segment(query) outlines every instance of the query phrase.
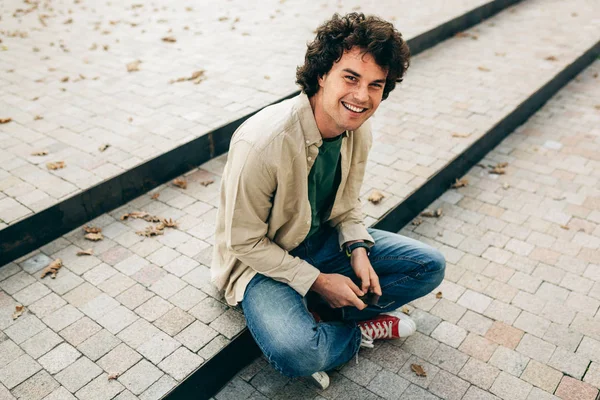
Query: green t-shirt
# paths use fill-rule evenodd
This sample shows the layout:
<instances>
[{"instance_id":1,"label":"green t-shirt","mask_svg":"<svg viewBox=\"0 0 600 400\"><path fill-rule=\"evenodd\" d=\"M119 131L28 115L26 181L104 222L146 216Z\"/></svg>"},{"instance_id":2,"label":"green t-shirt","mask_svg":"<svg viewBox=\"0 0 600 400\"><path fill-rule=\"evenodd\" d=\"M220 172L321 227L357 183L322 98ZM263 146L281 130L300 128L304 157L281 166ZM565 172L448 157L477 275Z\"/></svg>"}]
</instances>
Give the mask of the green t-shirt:
<instances>
[{"instance_id":1,"label":"green t-shirt","mask_svg":"<svg viewBox=\"0 0 600 400\"><path fill-rule=\"evenodd\" d=\"M334 138L323 139L323 143L319 148L319 154L316 158L308 177L308 190L309 200L311 207L311 228L305 240L318 231L321 225L322 221L326 220L329 215L330 209L333 204L341 178L340 152L343 135L340 135Z\"/></svg>"}]
</instances>

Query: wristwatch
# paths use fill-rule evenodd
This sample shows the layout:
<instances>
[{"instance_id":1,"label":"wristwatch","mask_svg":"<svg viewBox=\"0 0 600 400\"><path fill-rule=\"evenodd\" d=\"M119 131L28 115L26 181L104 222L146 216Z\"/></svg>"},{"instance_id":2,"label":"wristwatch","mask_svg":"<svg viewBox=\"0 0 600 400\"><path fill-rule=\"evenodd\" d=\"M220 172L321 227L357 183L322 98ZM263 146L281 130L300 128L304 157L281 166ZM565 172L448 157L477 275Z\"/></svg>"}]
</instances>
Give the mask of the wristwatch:
<instances>
[{"instance_id":1,"label":"wristwatch","mask_svg":"<svg viewBox=\"0 0 600 400\"><path fill-rule=\"evenodd\" d=\"M356 242L347 246L346 247L346 255L350 258L353 251L357 248L361 247L366 249L367 255L368 257L370 254L370 248L368 244L364 242Z\"/></svg>"}]
</instances>

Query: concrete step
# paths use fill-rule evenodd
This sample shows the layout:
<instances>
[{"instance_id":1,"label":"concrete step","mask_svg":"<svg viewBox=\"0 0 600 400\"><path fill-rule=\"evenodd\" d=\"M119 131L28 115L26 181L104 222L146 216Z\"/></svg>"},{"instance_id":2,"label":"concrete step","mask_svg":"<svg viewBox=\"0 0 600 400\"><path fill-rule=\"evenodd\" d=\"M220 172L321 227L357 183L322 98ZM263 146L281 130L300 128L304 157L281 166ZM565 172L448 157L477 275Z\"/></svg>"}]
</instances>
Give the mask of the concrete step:
<instances>
[{"instance_id":1,"label":"concrete step","mask_svg":"<svg viewBox=\"0 0 600 400\"><path fill-rule=\"evenodd\" d=\"M84 241L81 227L2 268L0 286L6 293L2 299L2 329L11 333L10 340L24 342L15 336L26 323L39 327L51 323L62 337L77 328L83 331L86 324L106 327L85 345L78 342L75 347L82 350L108 337L139 352L145 360L115 384L126 384L128 389L140 390L140 386L133 387L129 378L147 370L148 379L166 372L148 391L162 394L175 387L168 398L184 397L190 394L202 398L209 397L257 352L244 328L243 318L237 311L224 306L208 279L217 192L226 156L220 156L187 173L188 187L185 191L168 183L88 223L104 228L105 240L93 243ZM388 195L377 207L365 203L366 220L370 226L379 226L393 217L395 222L410 219L488 151L499 140L527 118L576 73L597 56L598 17L584 0L567 5L578 13L576 17L564 12L564 3L529 1L500 14L470 31L478 40L458 36L415 57L407 79L383 105L374 121L377 137L362 195L364 201L371 188L378 188ZM125 212L140 210L179 221L179 228L156 238L141 239L134 232L146 228L143 220L119 220ZM15 322L10 318L16 301L32 300L25 293L33 283L43 298L36 297L28 306L33 312L28 319ZM38 280L38 272L52 258L61 257L66 264L54 281ZM51 321L69 312L84 322L65 332ZM78 249L94 248L95 255L82 258L75 255ZM165 341L161 347L147 344L139 337ZM174 354L164 354L176 343L184 344ZM453 131L470 135L465 138L452 138ZM104 356L95 354L87 356L94 362ZM214 179L212 186L200 185L207 179ZM89 385L101 385L103 375ZM48 286L54 293L42 292ZM557 61L544 60L553 55Z\"/></svg>"},{"instance_id":2,"label":"concrete step","mask_svg":"<svg viewBox=\"0 0 600 400\"><path fill-rule=\"evenodd\" d=\"M330 373L331 386L323 392L301 381L283 377L261 356L243 370L214 397L218 400L243 398L258 399L334 399L338 398L465 399L567 399L579 395L596 400L600 385L600 268L596 263L600 258L600 143L600 60L596 60L554 96L524 124L503 140L480 161L484 166L507 162L505 175L491 175L488 168L471 167L465 175L469 182L467 187L448 190L426 208L444 210L441 218L423 218L420 225L407 224L398 233L444 250L447 260L445 281L430 294L408 304L410 314L417 324L417 333L406 340L376 341L374 349L360 349L357 363L353 359L338 371ZM428 377L416 377L410 364L422 365Z\"/></svg>"},{"instance_id":3,"label":"concrete step","mask_svg":"<svg viewBox=\"0 0 600 400\"><path fill-rule=\"evenodd\" d=\"M303 60L306 42L319 22L313 15L329 15L354 8L395 19L415 54L495 13L518 0L461 0L450 5L441 0L433 0L425 7L414 7L408 0L375 2L359 5L308 4L298 1L285 2L285 6L265 2L257 9L238 0L227 3L236 16L218 18L200 5L188 12L183 8L164 9L170 3L163 1L154 5L162 14L157 21L153 10L126 7L118 2L92 8L83 5L75 6L74 23L64 24L57 22L59 13L68 14L67 5L56 5L56 15L42 28L35 12L14 18L8 3L0 5L9 32L27 30L29 37L7 38L8 51L4 52L0 67L15 71L0 76L0 110L13 118L13 122L0 126L1 147L0 194L0 265L24 255L74 228L227 151L230 135L248 116L267 105L295 93L295 67ZM199 68L205 68L207 79L198 86L190 83L168 84L169 79L188 75ZM178 22L177 44L160 42L163 27L173 20ZM30 49L49 40L62 43L69 52L56 53L44 47L34 54ZM144 66L138 73L127 73L124 67L127 57L141 58ZM118 37L107 52L87 49L93 43L106 43L109 36L105 32ZM68 165L63 170L47 171L46 162L62 160ZM125 20L104 21L96 15L125 15ZM45 157L30 156L39 147L46 147L50 154ZM76 82L58 83L65 75L77 76ZM102 153L97 149L106 142L112 146ZM108 27L96 30L96 21L103 21ZM98 80L80 79L79 74L88 77L99 76ZM273 38L272 32L280 32L280 39ZM200 51L183 51L186 46ZM43 121L33 118L43 114Z\"/></svg>"}]
</instances>

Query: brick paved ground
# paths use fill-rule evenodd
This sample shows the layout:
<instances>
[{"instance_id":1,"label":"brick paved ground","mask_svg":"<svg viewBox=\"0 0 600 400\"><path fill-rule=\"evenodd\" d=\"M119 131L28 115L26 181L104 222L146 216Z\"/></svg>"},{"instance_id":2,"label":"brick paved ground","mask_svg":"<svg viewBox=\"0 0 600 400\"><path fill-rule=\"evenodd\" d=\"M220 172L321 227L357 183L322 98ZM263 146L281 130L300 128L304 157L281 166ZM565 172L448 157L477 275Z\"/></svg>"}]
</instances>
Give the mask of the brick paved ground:
<instances>
[{"instance_id":1,"label":"brick paved ground","mask_svg":"<svg viewBox=\"0 0 600 400\"><path fill-rule=\"evenodd\" d=\"M53 398L65 398L68 392L80 398L121 397L157 398L221 348L245 326L240 313L225 306L208 280L217 192L225 157L216 158L188 174L186 191L167 184L89 223L103 228L104 241L86 242L81 228L0 269L0 392L39 399L52 392ZM581 362L571 363L573 357L589 357L581 353L569 354L583 346L590 355L597 351L596 322L581 309L593 305L598 284L584 292L572 289L585 279L598 281L593 268L577 257L597 258L597 225L587 233L570 231L580 242L581 250L569 260L572 276L549 279L557 261L549 258L556 241L545 236L564 234L563 230L544 232L543 217L560 224L598 224L597 217L575 213L573 204L593 209L593 169L582 155L573 155L545 172L546 161L511 165L506 179L517 179L507 191L498 191L491 178L473 178L471 187L444 195L445 216L435 225L424 223L415 232L442 246L450 265L444 300L426 299L415 305L421 333L399 347L391 345L361 357L368 370L356 369L354 381L367 387L336 385L326 397L377 390L378 382L398 382L389 395L405 389L417 397L421 389L410 386L398 360L414 355L438 367L446 360L444 367L431 375L429 389L440 395L456 382L460 394L467 357L453 347L469 346L466 354L503 371L493 383L497 387L518 387L510 377L523 375L530 359L559 370L565 366L572 377L583 374ZM586 0L568 3L528 1L472 30L479 39L455 38L415 58L407 81L384 104L374 122L376 141L369 163L369 174L363 193L365 198L372 186L384 190L388 197L378 207L365 203L366 223L372 223L447 162L593 43L598 34L598 18ZM565 190L564 214L578 217L571 222L555 209L530 222L527 213L539 212L534 193L518 195L531 189L546 195L545 185L552 178L591 189L572 188L576 195ZM153 238L142 238L134 233L151 224L139 219L119 220L124 213L140 210L179 221L179 228ZM255 386L269 396L288 383L265 368L248 386L238 379L240 388L256 394ZM567 136L538 144L540 155L547 151L594 152L591 144L580 145ZM583 96L585 106L578 105L569 112L576 125L593 122L593 104ZM65 264L55 280L39 278L40 269L59 256ZM555 341L571 338L565 354L540 342L549 332ZM560 123L554 116L562 105L552 112L553 135L573 128L571 121ZM11 316L18 301L29 310L14 322ZM564 334L560 324L568 323L586 338ZM524 243L503 239L512 228ZM497 197L514 195L522 209ZM553 178L555 170L582 174L578 179L560 174ZM76 251L93 248L93 256L76 257ZM472 360L467 371L488 370ZM561 236L565 252L578 249ZM561 307L547 301L567 294ZM518 288L519 294L507 299L508 287ZM515 325L513 330L493 322L490 318ZM466 138L451 138L454 131L471 134ZM578 383L565 378L563 391ZM107 381L108 374L122 373L117 380ZM468 397L479 398L475 388L469 388ZM578 85L593 86L586 75ZM199 183L210 178L216 182L206 187ZM540 130L535 131L528 140L539 140ZM293 382L294 390L306 390L301 383ZM599 367L592 363L589 370L596 375ZM554 323L541 333L547 319ZM486 342L502 341L504 348ZM572 322L566 316L575 307ZM483 387L492 379L482 376ZM536 379L537 369L526 374ZM578 198L581 191L592 200ZM507 209L501 215L494 205ZM490 259L501 265L492 269ZM528 182L538 178L537 187ZM241 377L253 376L248 370ZM484 188L500 193L485 193Z\"/></svg>"},{"instance_id":2,"label":"brick paved ground","mask_svg":"<svg viewBox=\"0 0 600 400\"><path fill-rule=\"evenodd\" d=\"M427 219L417 227L411 224L398 232L436 246L447 256L447 277L438 289L444 296L439 300L433 293L410 304L411 315L417 322L418 332L406 340L378 342L375 349L361 349L358 364L350 362L338 373L331 373L332 383L329 389L320 392L301 382L282 377L261 358L245 369L214 397L218 400L233 399L445 399L482 400L597 399L600 383L600 100L600 61L596 61L527 122L485 157L481 164L485 166L508 161L505 175L491 175L488 168L474 167L467 175L468 187L448 191L428 207L444 209L440 219ZM428 377L417 377L410 369L411 364L422 364Z\"/></svg>"},{"instance_id":3,"label":"brick paved ground","mask_svg":"<svg viewBox=\"0 0 600 400\"><path fill-rule=\"evenodd\" d=\"M0 229L151 158L260 108L297 90L294 83L295 67L303 61L307 41L314 37L313 30L334 12L362 11L393 19L408 39L488 2L484 0L429 0L426 7L417 7L409 0L382 1L308 2L302 0L249 2L237 0L219 4L160 0L149 3L139 2L39 1L39 6L28 14L18 10L31 10L32 5L19 0L0 2L0 118L12 117L13 122L0 126ZM189 82L169 84L170 80L188 76L201 69L206 70L205 79L199 86ZM46 162L66 161L66 168L49 172ZM139 72L127 73L126 64L138 59L142 61ZM48 156L36 157L30 153L47 149ZM176 43L161 41L166 36L174 36ZM103 144L112 145L105 152L98 151Z\"/></svg>"}]
</instances>

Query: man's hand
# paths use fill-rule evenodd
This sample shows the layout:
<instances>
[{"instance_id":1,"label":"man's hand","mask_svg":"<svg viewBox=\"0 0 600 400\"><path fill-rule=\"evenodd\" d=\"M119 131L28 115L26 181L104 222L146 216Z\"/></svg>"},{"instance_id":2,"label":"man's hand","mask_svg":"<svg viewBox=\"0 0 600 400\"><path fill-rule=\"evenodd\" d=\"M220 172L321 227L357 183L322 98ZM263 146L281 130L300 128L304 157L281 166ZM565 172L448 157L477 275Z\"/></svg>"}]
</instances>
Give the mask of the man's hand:
<instances>
[{"instance_id":1,"label":"man's hand","mask_svg":"<svg viewBox=\"0 0 600 400\"><path fill-rule=\"evenodd\" d=\"M340 274L325 274L321 273L312 285L311 289L321 295L328 303L331 307L336 308L347 306L353 306L361 310L368 306L357 297L364 295L364 294L356 284L349 278Z\"/></svg>"},{"instance_id":2,"label":"man's hand","mask_svg":"<svg viewBox=\"0 0 600 400\"><path fill-rule=\"evenodd\" d=\"M354 272L361 282L361 288L364 293L371 292L381 297L382 292L378 277L371 264L366 251L364 248L357 248L352 252L351 259L351 265Z\"/></svg>"}]
</instances>

